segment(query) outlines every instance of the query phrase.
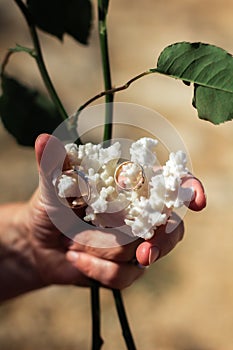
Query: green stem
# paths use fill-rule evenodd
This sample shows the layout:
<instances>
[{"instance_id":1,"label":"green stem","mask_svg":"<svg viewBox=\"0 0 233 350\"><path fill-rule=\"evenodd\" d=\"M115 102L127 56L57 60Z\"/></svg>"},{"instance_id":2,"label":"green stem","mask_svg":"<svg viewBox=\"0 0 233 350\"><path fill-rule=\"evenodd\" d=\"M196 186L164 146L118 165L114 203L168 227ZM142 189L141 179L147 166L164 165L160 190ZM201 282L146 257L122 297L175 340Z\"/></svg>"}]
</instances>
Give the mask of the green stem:
<instances>
[{"instance_id":1,"label":"green stem","mask_svg":"<svg viewBox=\"0 0 233 350\"><path fill-rule=\"evenodd\" d=\"M100 43L104 80L105 90L111 89L111 82L110 65L108 51L106 20L107 11L106 0L98 0L99 29ZM91 287L91 296L92 318L92 350L99 350L103 343L100 333L100 303L99 292L100 288L97 282ZM106 108L104 137L104 141L111 139L112 133L112 107L109 107L113 101L113 94L112 94L105 98ZM74 118L77 119L77 114ZM109 1L107 0L107 5Z\"/></svg>"},{"instance_id":2,"label":"green stem","mask_svg":"<svg viewBox=\"0 0 233 350\"><path fill-rule=\"evenodd\" d=\"M91 287L91 300L92 320L92 350L100 350L102 346L103 342L103 341L100 334L100 308L99 291L99 287L98 282L94 281L93 283L95 283Z\"/></svg>"},{"instance_id":3,"label":"green stem","mask_svg":"<svg viewBox=\"0 0 233 350\"><path fill-rule=\"evenodd\" d=\"M128 350L136 350L136 347L131 332L127 318L125 309L122 296L120 290L114 289L112 290L113 294L120 322L123 336L124 336L125 341Z\"/></svg>"},{"instance_id":4,"label":"green stem","mask_svg":"<svg viewBox=\"0 0 233 350\"><path fill-rule=\"evenodd\" d=\"M111 90L112 88L110 65L108 46L107 22L108 0L98 0L98 17L99 31L99 35L101 54L103 73L105 90ZM106 109L105 110L105 124L103 140L106 141L111 140L112 136L113 111L114 93L110 93L105 96Z\"/></svg>"},{"instance_id":5,"label":"green stem","mask_svg":"<svg viewBox=\"0 0 233 350\"><path fill-rule=\"evenodd\" d=\"M36 61L43 80L46 87L54 104L56 107L62 119L63 120L69 119L68 118L68 116L65 110L63 105L60 100L53 85L45 65L40 45L39 39L37 34L36 29L30 14L27 7L26 6L21 0L14 0L17 5L21 11L27 23L30 30L31 37L34 45L34 55L33 55Z\"/></svg>"},{"instance_id":6,"label":"green stem","mask_svg":"<svg viewBox=\"0 0 233 350\"><path fill-rule=\"evenodd\" d=\"M1 65L1 69L0 73L1 79L4 75L5 69L8 63L10 58L13 54L15 52L9 51L8 51L3 60Z\"/></svg>"}]
</instances>

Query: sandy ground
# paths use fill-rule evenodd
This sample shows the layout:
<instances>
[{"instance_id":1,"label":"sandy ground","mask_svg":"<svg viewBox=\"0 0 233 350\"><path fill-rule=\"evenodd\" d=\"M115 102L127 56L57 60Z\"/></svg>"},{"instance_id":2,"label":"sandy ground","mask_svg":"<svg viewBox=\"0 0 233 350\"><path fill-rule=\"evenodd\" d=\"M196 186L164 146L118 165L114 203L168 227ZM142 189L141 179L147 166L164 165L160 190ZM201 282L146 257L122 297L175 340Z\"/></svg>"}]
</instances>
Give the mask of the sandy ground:
<instances>
[{"instance_id":1,"label":"sandy ground","mask_svg":"<svg viewBox=\"0 0 233 350\"><path fill-rule=\"evenodd\" d=\"M197 214L189 212L185 218L186 234L182 243L167 257L157 263L147 271L145 277L123 292L131 325L139 350L233 350L232 330L233 326L233 220L232 216L233 190L232 182L233 174L233 122L216 127L197 118L196 113L191 106L192 90L179 82L164 77L150 76L136 83L126 92L118 94L117 101L137 103L156 110L169 120L180 133L190 153L195 174L203 180L208 198L208 207L202 212ZM216 1L210 0L175 0L171 2L156 0L133 1L112 0L109 17L109 27L110 47L114 85L122 84L133 76L154 66L160 51L170 43L181 41L198 41L207 42L220 46L233 53L233 3L229 0ZM90 326L89 291L74 287L52 287L20 297L0 306L0 350L57 350L90 349ZM46 59L51 75L69 113L91 96L102 90L102 83L96 26L95 22L89 48L84 48L65 36L64 45L42 34ZM1 161L0 176L1 192L0 201L27 200L38 183L33 150L18 146L1 126L0 135L0 157ZM0 56L2 60L5 49L19 43L30 46L30 40L20 15L12 2L0 0ZM116 350L125 348L121 338L111 293L102 289L101 298L103 314L102 325L105 342L102 350ZM9 70L28 83L43 88L36 69L31 59L22 54L13 58Z\"/></svg>"}]
</instances>

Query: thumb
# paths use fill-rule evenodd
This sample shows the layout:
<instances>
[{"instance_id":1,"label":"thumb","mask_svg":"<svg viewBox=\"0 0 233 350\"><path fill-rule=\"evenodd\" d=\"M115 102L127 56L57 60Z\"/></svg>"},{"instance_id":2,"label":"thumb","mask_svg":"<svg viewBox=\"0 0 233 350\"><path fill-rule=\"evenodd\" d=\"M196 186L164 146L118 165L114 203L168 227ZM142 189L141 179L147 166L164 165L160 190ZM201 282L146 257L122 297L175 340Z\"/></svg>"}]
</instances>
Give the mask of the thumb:
<instances>
[{"instance_id":1,"label":"thumb","mask_svg":"<svg viewBox=\"0 0 233 350\"><path fill-rule=\"evenodd\" d=\"M70 237L78 232L78 227L82 227L81 222L78 218L83 216L83 208L79 208L74 210L67 206L59 199L55 185L57 178L61 175L63 170L67 170L69 168L69 162L64 145L59 139L54 136L47 134L41 134L37 139L35 143L35 151L38 168L40 177L39 186L40 198L47 213L51 220L58 229L66 235Z\"/></svg>"},{"instance_id":2,"label":"thumb","mask_svg":"<svg viewBox=\"0 0 233 350\"><path fill-rule=\"evenodd\" d=\"M35 149L36 157L38 168L42 176L49 176L54 170L63 168L63 165L66 159L66 152L64 147L61 141L54 136L47 134L40 134L36 140L35 145Z\"/></svg>"},{"instance_id":3,"label":"thumb","mask_svg":"<svg viewBox=\"0 0 233 350\"><path fill-rule=\"evenodd\" d=\"M55 179L61 174L64 167L67 163L67 159L65 147L60 140L53 136L48 134L40 134L36 140L35 145L35 152L40 178L40 189L41 195L45 204L54 205L58 205L58 200L55 189L54 184Z\"/></svg>"}]
</instances>

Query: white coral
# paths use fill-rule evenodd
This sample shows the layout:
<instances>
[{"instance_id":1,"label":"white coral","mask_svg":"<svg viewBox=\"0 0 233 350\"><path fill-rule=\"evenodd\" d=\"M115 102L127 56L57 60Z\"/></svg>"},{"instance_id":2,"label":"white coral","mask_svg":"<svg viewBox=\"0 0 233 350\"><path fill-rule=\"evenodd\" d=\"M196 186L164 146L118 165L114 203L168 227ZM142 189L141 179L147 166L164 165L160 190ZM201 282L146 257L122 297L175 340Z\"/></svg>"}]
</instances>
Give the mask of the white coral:
<instances>
[{"instance_id":1,"label":"white coral","mask_svg":"<svg viewBox=\"0 0 233 350\"><path fill-rule=\"evenodd\" d=\"M145 239L149 239L153 237L156 227L166 223L167 219L167 215L160 210L161 208L157 210L152 207L150 199L142 197L140 199L135 201L132 206L131 210L129 210L129 215L130 219L125 219L125 223L131 227L134 235Z\"/></svg>"},{"instance_id":2,"label":"white coral","mask_svg":"<svg viewBox=\"0 0 233 350\"><path fill-rule=\"evenodd\" d=\"M131 145L130 149L131 161L138 163L142 166L148 166L152 167L157 164L157 159L155 151L155 149L158 143L158 141L147 137L145 137L138 140Z\"/></svg>"},{"instance_id":3,"label":"white coral","mask_svg":"<svg viewBox=\"0 0 233 350\"><path fill-rule=\"evenodd\" d=\"M74 178L73 177L62 174L57 185L58 191L58 195L62 198L72 197L76 197L80 195L80 193L79 189L77 185L77 180Z\"/></svg>"},{"instance_id":4,"label":"white coral","mask_svg":"<svg viewBox=\"0 0 233 350\"><path fill-rule=\"evenodd\" d=\"M120 189L114 181L114 175L118 159L121 159L121 146L119 142L116 142L107 148L89 143L78 147L74 144L70 144L66 145L66 149L71 165L79 166L88 180L91 192L91 197L88 203L84 220L89 221L98 226L104 226L105 219L107 214L116 213L115 217L121 215L125 216L121 219L131 228L133 235L147 239L151 238L158 226L165 224L169 217L173 208L177 208L181 206L192 197L192 189L181 187L182 179L188 172L186 165L186 156L184 152L180 151L175 153L171 153L168 160L164 166L158 170L158 162L156 154L156 147L159 141L146 137L140 139L132 144L130 148L131 162L122 165L120 174L123 185ZM75 196L78 191L75 187L75 183L72 179L64 175L61 178L59 186L59 196L64 197ZM136 186L138 179L142 174L146 177L144 182L139 189ZM139 173L140 166L143 167L143 172ZM130 189L132 191L125 191L121 188Z\"/></svg>"},{"instance_id":5,"label":"white coral","mask_svg":"<svg viewBox=\"0 0 233 350\"><path fill-rule=\"evenodd\" d=\"M73 143L70 143L65 145L66 152L71 166L74 166L79 164L79 160L81 159L79 156L79 150L77 145Z\"/></svg>"}]
</instances>

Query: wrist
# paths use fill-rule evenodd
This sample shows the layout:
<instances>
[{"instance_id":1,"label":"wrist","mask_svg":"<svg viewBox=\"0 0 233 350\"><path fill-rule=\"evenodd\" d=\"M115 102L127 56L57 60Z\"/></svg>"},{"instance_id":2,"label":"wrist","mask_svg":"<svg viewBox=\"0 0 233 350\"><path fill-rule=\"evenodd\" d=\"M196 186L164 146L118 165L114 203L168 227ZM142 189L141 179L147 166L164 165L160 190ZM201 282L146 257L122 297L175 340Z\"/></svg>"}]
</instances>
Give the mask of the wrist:
<instances>
[{"instance_id":1,"label":"wrist","mask_svg":"<svg viewBox=\"0 0 233 350\"><path fill-rule=\"evenodd\" d=\"M0 280L2 286L0 290L0 299L1 301L15 297L23 293L44 287L37 270L35 259L34 259L30 236L30 229L28 224L29 220L29 212L27 203L15 203L1 206L0 208L0 212L3 219L1 224L0 233Z\"/></svg>"}]
</instances>

